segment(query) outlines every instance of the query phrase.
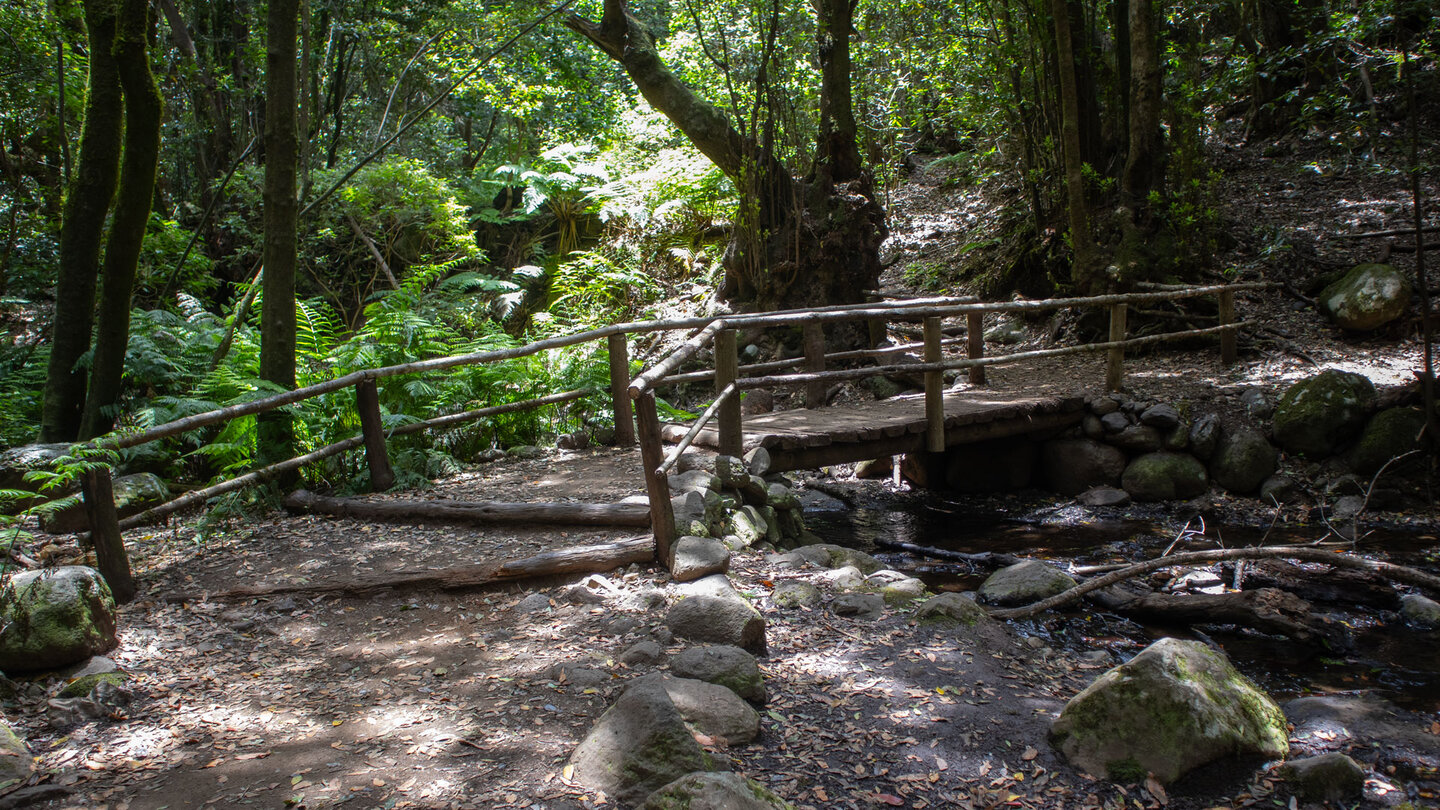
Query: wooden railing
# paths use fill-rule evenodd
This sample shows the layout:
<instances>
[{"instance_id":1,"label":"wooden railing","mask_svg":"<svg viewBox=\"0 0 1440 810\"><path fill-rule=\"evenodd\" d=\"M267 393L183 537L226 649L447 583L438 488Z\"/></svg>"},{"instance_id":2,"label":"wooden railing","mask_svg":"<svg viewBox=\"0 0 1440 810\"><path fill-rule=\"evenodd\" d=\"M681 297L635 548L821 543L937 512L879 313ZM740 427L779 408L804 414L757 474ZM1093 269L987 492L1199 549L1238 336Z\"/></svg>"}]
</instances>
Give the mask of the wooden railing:
<instances>
[{"instance_id":1,"label":"wooden railing","mask_svg":"<svg viewBox=\"0 0 1440 810\"><path fill-rule=\"evenodd\" d=\"M470 353L360 371L320 383L188 417L141 431L108 435L86 444L96 449L130 448L249 415L256 415L354 386L361 425L360 434L179 497L124 520L116 519L108 470L102 467L85 476L82 487L101 573L129 576L120 532L243 488L265 482L310 464L363 446L374 489L387 489L394 481L387 450L388 437L450 428L486 417L572 401L597 392L581 389L436 417L385 430L380 419L378 381L401 375L433 373L466 366L501 362L602 340L607 343L610 391L618 446L640 443L658 560L667 561L674 532L667 473L708 422L718 421L719 451L739 456L743 437L740 397L743 391L784 386L804 386L806 407L821 408L828 383L899 372L925 373L928 449L944 449L943 375L946 370L968 369L970 382L983 385L986 366L1086 352L1108 352L1106 386L1115 390L1122 384L1124 350L1129 347L1190 336L1218 334L1225 363L1235 360L1235 331L1248 324L1234 322L1234 293L1271 286L1265 283L1244 283L1079 298L983 303L971 298L926 298L764 313L622 323L504 349ZM984 313L1015 313L1098 306L1110 308L1109 342L985 357L981 321ZM1124 339L1127 306L1206 295L1219 297L1219 323L1215 327ZM716 396L668 458L663 449L655 390L659 387L713 379ZM922 344L825 353L824 326L858 319L878 328L893 322L922 322ZM737 329L799 327L803 336L803 356L785 360L739 366ZM676 349L631 380L628 339L634 336L677 331L692 332ZM961 316L967 320L966 358L944 360L943 348L962 341L942 339L941 318ZM922 363L832 369L830 364L884 357L916 348L924 350ZM677 371L710 345L714 347L714 369L684 373ZM774 374L802 365L804 371Z\"/></svg>"},{"instance_id":2,"label":"wooden railing","mask_svg":"<svg viewBox=\"0 0 1440 810\"><path fill-rule=\"evenodd\" d=\"M944 372L966 368L972 385L983 385L987 366L1085 353L1106 353L1106 390L1117 390L1123 385L1125 349L1171 340L1212 335L1219 338L1222 363L1233 363L1237 356L1236 332L1251 323L1234 321L1234 294L1274 286L1264 281L1210 286L1153 288L1142 292L1085 297L986 303L968 299L935 299L855 305L807 311L725 316L708 321L670 354L631 381L627 393L635 400L638 431L658 559L666 560L675 537L667 474L710 422L716 422L719 453L740 456L744 439L740 399L745 390L804 386L806 408L822 407L828 383L896 373L924 373L926 423L925 449L934 452L945 450ZM1109 341L985 357L982 324L984 313L1025 313L1084 307L1107 307L1110 318ZM1125 337L1129 306L1210 295L1218 297L1217 326L1130 338ZM923 341L919 344L829 353L824 352L823 326L854 320L921 321ZM664 452L654 391L660 386L713 380L715 397L669 453ZM803 357L744 366L738 365L738 329L800 326L803 330ZM960 342L943 340L942 318L963 316L966 321L966 357L944 360L944 345ZM831 362L872 359L915 349L923 351L921 363L829 369ZM674 373L710 345L715 355L712 370ZM774 374L801 365L804 371Z\"/></svg>"}]
</instances>

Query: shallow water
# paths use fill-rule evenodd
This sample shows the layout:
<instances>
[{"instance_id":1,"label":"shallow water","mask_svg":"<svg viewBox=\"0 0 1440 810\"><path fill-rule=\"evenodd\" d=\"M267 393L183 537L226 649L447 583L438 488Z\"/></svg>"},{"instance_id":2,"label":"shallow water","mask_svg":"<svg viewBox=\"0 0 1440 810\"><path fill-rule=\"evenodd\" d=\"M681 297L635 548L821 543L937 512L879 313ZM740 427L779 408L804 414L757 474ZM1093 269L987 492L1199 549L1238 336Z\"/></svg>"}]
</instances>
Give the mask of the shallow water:
<instances>
[{"instance_id":1,"label":"shallow water","mask_svg":"<svg viewBox=\"0 0 1440 810\"><path fill-rule=\"evenodd\" d=\"M806 508L806 526L825 541L871 550L889 566L922 577L932 589L974 590L985 576L962 563L949 563L875 547L877 538L970 553L1003 552L1090 565L1137 561L1158 555L1175 540L1179 527L1146 521L1100 519L1076 506L1028 509L1018 500L1013 507L991 501L983 512L939 496L870 503L858 507ZM1237 666L1279 700L1308 695L1371 691L1400 706L1419 712L1440 712L1440 634L1407 628L1394 613L1361 609L1344 612L1343 617L1354 629L1355 649L1336 651L1234 628L1204 628L1208 636L1223 647ZM1117 616L1083 608L1020 623L1023 634L1043 636L1047 644L1081 651L1109 649L1115 662L1126 660L1153 640L1166 635L1193 637L1188 628L1145 626ZM1440 543L1433 532L1378 529L1365 536L1357 549L1369 556L1440 573ZM1212 526L1186 550L1217 547L1214 538L1223 538L1227 547L1258 545L1266 530L1247 526ZM1321 527L1270 532L1266 544L1314 540L1325 532ZM1317 606L1318 610L1336 611L1334 606Z\"/></svg>"}]
</instances>

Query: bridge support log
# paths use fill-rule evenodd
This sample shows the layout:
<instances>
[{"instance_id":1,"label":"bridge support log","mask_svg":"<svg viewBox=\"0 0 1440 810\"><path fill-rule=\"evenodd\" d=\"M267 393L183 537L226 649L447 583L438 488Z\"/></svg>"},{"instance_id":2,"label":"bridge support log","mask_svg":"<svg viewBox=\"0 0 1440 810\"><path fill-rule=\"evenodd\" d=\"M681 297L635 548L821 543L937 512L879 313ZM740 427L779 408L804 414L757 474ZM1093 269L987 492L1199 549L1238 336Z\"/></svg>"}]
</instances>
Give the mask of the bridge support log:
<instances>
[{"instance_id":1,"label":"bridge support log","mask_svg":"<svg viewBox=\"0 0 1440 810\"><path fill-rule=\"evenodd\" d=\"M643 527L649 524L648 510L643 504L543 502L530 503L390 500L374 501L320 496L305 490L298 490L286 498L284 504L287 510L296 513L322 514L363 520L438 521L477 524L540 524Z\"/></svg>"},{"instance_id":2,"label":"bridge support log","mask_svg":"<svg viewBox=\"0 0 1440 810\"><path fill-rule=\"evenodd\" d=\"M968 312L967 317L967 353L969 359L980 359L984 357L983 312ZM968 371L968 378L971 385L978 386L985 386L985 366L977 365L971 367Z\"/></svg>"},{"instance_id":3,"label":"bridge support log","mask_svg":"<svg viewBox=\"0 0 1440 810\"><path fill-rule=\"evenodd\" d=\"M109 587L117 603L126 604L134 598L136 588L124 543L114 502L111 472L107 466L98 466L85 471L81 483L85 510L91 526L90 542L96 555L97 568Z\"/></svg>"},{"instance_id":4,"label":"bridge support log","mask_svg":"<svg viewBox=\"0 0 1440 810\"><path fill-rule=\"evenodd\" d=\"M652 390L644 390L636 399L638 435L647 488L654 544L655 560L668 568L670 561L670 551L675 538L675 527L667 476L659 470L664 461L664 454L655 396Z\"/></svg>"},{"instance_id":5,"label":"bridge support log","mask_svg":"<svg viewBox=\"0 0 1440 810\"><path fill-rule=\"evenodd\" d=\"M806 372L823 372L825 368L825 341L822 323L812 322L803 325L803 347L805 359ZM826 386L823 380L815 380L806 384L805 395L805 407L811 409L824 407Z\"/></svg>"},{"instance_id":6,"label":"bridge support log","mask_svg":"<svg viewBox=\"0 0 1440 810\"><path fill-rule=\"evenodd\" d=\"M1105 383L1107 391L1120 391L1124 380L1124 348L1122 344L1109 349L1107 359L1106 379ZM1110 313L1109 342L1114 343L1125 340L1127 325L1127 303L1111 304Z\"/></svg>"},{"instance_id":7,"label":"bridge support log","mask_svg":"<svg viewBox=\"0 0 1440 810\"><path fill-rule=\"evenodd\" d=\"M621 447L634 446L636 438L632 404L628 392L630 373L626 334L613 334L607 337L610 384L614 415L615 433L615 445Z\"/></svg>"},{"instance_id":8,"label":"bridge support log","mask_svg":"<svg viewBox=\"0 0 1440 810\"><path fill-rule=\"evenodd\" d=\"M931 452L942 452L946 449L944 395L944 373L938 370L925 372L924 378L926 425L926 449ZM924 345L924 353L923 358L926 363L939 363L942 358L941 342L942 338L941 317L932 316L924 319L923 325Z\"/></svg>"},{"instance_id":9,"label":"bridge support log","mask_svg":"<svg viewBox=\"0 0 1440 810\"><path fill-rule=\"evenodd\" d=\"M714 380L716 397L720 397L738 377L738 335L735 329L724 329L716 333L714 345L715 359L715 373ZM717 416L719 436L718 449L721 454L739 457L743 451L743 439L741 398L738 392L721 403Z\"/></svg>"},{"instance_id":10,"label":"bridge support log","mask_svg":"<svg viewBox=\"0 0 1440 810\"><path fill-rule=\"evenodd\" d=\"M395 483L395 476L388 457L385 434L380 413L377 382L367 379L356 384L357 410L360 418L368 467L370 472L372 491L380 492L390 489Z\"/></svg>"}]
</instances>

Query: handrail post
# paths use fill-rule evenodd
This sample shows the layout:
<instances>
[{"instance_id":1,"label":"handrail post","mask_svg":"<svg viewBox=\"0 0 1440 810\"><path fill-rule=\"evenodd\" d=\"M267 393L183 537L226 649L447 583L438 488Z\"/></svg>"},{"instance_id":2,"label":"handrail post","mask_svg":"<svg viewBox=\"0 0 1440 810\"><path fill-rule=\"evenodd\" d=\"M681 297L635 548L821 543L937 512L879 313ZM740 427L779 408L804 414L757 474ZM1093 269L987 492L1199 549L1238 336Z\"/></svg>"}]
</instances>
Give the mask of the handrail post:
<instances>
[{"instance_id":1,"label":"handrail post","mask_svg":"<svg viewBox=\"0 0 1440 810\"><path fill-rule=\"evenodd\" d=\"M670 563L670 550L675 537L674 517L667 476L659 470L664 461L661 433L654 392L648 389L640 393L636 400L636 411L638 426L638 436L648 495L656 559L662 565L668 567Z\"/></svg>"},{"instance_id":2,"label":"handrail post","mask_svg":"<svg viewBox=\"0 0 1440 810\"><path fill-rule=\"evenodd\" d=\"M825 368L825 341L822 323L817 322L808 322L803 325L803 347L805 359L806 372L823 372ZM822 379L806 383L805 394L805 408L810 409L824 407L826 386Z\"/></svg>"},{"instance_id":3,"label":"handrail post","mask_svg":"<svg viewBox=\"0 0 1440 810\"><path fill-rule=\"evenodd\" d=\"M108 466L100 465L85 471L82 477L83 504L91 527L91 544L95 552L97 567L118 604L129 603L134 597L136 589L123 539L114 502L111 472Z\"/></svg>"},{"instance_id":4,"label":"handrail post","mask_svg":"<svg viewBox=\"0 0 1440 810\"><path fill-rule=\"evenodd\" d=\"M738 335L736 330L727 328L716 333L714 341L715 371L714 381L716 396L721 396L738 377ZM740 396L730 397L721 403L717 416L719 440L718 449L720 454L738 457L743 453L743 428Z\"/></svg>"},{"instance_id":5,"label":"handrail post","mask_svg":"<svg viewBox=\"0 0 1440 810\"><path fill-rule=\"evenodd\" d=\"M1220 326L1227 326L1235 323L1235 302L1233 289L1221 290L1218 296L1219 301L1218 322ZM1236 329L1222 331L1220 337L1221 361L1223 365L1230 365L1236 362L1238 354Z\"/></svg>"},{"instance_id":6,"label":"handrail post","mask_svg":"<svg viewBox=\"0 0 1440 810\"><path fill-rule=\"evenodd\" d=\"M974 360L984 358L983 311L967 312L967 350L968 358ZM980 365L970 367L968 374L969 384L976 386L985 386L985 367Z\"/></svg>"},{"instance_id":7,"label":"handrail post","mask_svg":"<svg viewBox=\"0 0 1440 810\"><path fill-rule=\"evenodd\" d=\"M944 376L943 371L926 371L924 376L925 408L927 428L926 449L931 452L941 452L945 450L945 418L943 397ZM940 363L942 358L941 345L942 334L941 318L937 316L925 317L923 324L924 348L924 362L929 363Z\"/></svg>"},{"instance_id":8,"label":"handrail post","mask_svg":"<svg viewBox=\"0 0 1440 810\"><path fill-rule=\"evenodd\" d=\"M628 392L630 376L628 352L626 337L624 333L607 336L610 383L610 390L613 406L615 433L615 445L621 447L633 446L636 442L636 438L632 404Z\"/></svg>"},{"instance_id":9,"label":"handrail post","mask_svg":"<svg viewBox=\"0 0 1440 810\"><path fill-rule=\"evenodd\" d=\"M370 473L372 491L386 491L394 485L396 479L388 458L385 436L380 414L377 383L372 379L366 379L356 384L357 409L359 414L365 445L366 457Z\"/></svg>"},{"instance_id":10,"label":"handrail post","mask_svg":"<svg viewBox=\"0 0 1440 810\"><path fill-rule=\"evenodd\" d=\"M1107 353L1106 391L1118 391L1122 388L1124 377L1124 345L1112 347ZM1115 343L1124 341L1126 337L1127 306L1124 302L1111 305L1110 313L1109 341Z\"/></svg>"}]
</instances>

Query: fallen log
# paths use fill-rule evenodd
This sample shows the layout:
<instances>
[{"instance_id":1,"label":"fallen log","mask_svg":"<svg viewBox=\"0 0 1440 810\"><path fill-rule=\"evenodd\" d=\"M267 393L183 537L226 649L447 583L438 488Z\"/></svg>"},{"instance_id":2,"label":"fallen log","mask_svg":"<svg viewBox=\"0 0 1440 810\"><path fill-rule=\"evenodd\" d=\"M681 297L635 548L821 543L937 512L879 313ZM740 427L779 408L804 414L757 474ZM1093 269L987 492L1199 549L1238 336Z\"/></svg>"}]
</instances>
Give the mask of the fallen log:
<instances>
[{"instance_id":1,"label":"fallen log","mask_svg":"<svg viewBox=\"0 0 1440 810\"><path fill-rule=\"evenodd\" d=\"M1162 557L1139 563L1087 581L1054 596L1026 606L991 611L991 617L1004 620L1028 618L1042 612L1073 603L1088 594L1163 567L1246 559L1292 559L1372 572L1391 580L1420 587L1433 594L1440 593L1440 578L1412 568L1369 559L1355 555L1333 552L1311 547L1269 546L1222 550L1189 552Z\"/></svg>"},{"instance_id":2,"label":"fallen log","mask_svg":"<svg viewBox=\"0 0 1440 810\"><path fill-rule=\"evenodd\" d=\"M877 538L873 541L877 547L904 551L932 558L964 562L972 565L999 568L1018 564L1028 559L1012 554L997 552L968 553L936 548L905 542Z\"/></svg>"},{"instance_id":3,"label":"fallen log","mask_svg":"<svg viewBox=\"0 0 1440 810\"><path fill-rule=\"evenodd\" d=\"M1195 624L1235 624L1309 643L1325 641L1339 648L1350 647L1351 641L1347 628L1341 623L1316 614L1309 603L1293 594L1272 587L1252 590L1214 594L1168 595L1152 592L1123 594L1106 602L1107 608L1131 617L1164 623Z\"/></svg>"},{"instance_id":4,"label":"fallen log","mask_svg":"<svg viewBox=\"0 0 1440 810\"><path fill-rule=\"evenodd\" d=\"M365 520L394 521L435 521L486 524L529 524L533 523L567 525L646 527L650 522L649 506L643 503L607 503L603 504L548 502L529 503L389 500L378 501L320 496L303 489L290 494L284 501L285 508L292 513L321 514Z\"/></svg>"},{"instance_id":5,"label":"fallen log","mask_svg":"<svg viewBox=\"0 0 1440 810\"><path fill-rule=\"evenodd\" d=\"M654 557L654 542L649 534L606 543L575 547L494 563L435 570L387 572L363 575L344 580L306 583L281 583L246 586L215 593L174 593L159 597L166 602L186 602L201 599L246 599L284 594L312 596L325 595L358 595L380 590L456 590L471 589L524 579L582 573L602 573L634 563L650 563Z\"/></svg>"},{"instance_id":6,"label":"fallen log","mask_svg":"<svg viewBox=\"0 0 1440 810\"><path fill-rule=\"evenodd\" d=\"M1387 610L1399 610L1401 602L1400 595L1391 583L1375 572L1315 567L1309 568L1280 560L1265 560L1245 567L1241 580L1243 590L1267 588L1276 588L1290 592L1307 601L1346 606L1364 605ZM1226 582L1234 582L1234 564L1227 564L1222 567L1222 579Z\"/></svg>"}]
</instances>

